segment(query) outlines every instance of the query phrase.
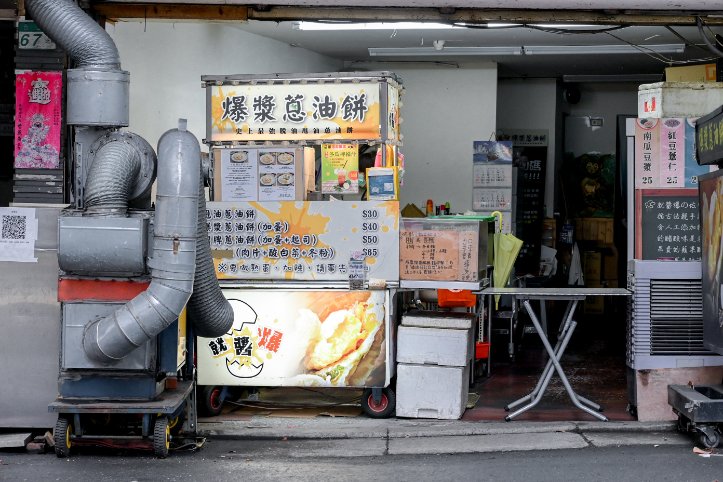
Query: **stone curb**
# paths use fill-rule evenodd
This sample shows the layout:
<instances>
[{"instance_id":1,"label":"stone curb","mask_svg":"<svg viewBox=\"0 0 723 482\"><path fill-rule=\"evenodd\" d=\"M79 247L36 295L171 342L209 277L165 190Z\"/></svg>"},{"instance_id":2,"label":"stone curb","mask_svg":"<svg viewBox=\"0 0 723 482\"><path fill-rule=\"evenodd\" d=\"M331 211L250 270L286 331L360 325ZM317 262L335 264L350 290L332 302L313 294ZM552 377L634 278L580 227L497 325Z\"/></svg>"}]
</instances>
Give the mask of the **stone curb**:
<instances>
[{"instance_id":1,"label":"stone curb","mask_svg":"<svg viewBox=\"0 0 723 482\"><path fill-rule=\"evenodd\" d=\"M305 420L264 417L240 421L201 421L198 425L200 434L212 439L227 440L264 440L293 439L297 440L320 439L348 439L381 438L396 439L442 437L455 437L512 434L555 433L569 432L574 433L611 433L630 434L675 431L676 426L675 422L484 422L444 421L430 420L369 420L362 423L358 420L343 419Z\"/></svg>"}]
</instances>

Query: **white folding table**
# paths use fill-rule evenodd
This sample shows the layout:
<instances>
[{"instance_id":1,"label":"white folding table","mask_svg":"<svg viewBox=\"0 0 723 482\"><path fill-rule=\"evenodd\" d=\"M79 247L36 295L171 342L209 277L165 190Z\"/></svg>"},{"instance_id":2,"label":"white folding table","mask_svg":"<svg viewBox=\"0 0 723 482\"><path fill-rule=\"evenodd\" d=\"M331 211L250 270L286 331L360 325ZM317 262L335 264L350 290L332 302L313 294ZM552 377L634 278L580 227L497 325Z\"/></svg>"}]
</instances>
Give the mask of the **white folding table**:
<instances>
[{"instance_id":1,"label":"white folding table","mask_svg":"<svg viewBox=\"0 0 723 482\"><path fill-rule=\"evenodd\" d=\"M583 288L572 287L568 288L487 288L481 291L482 295L488 296L491 300L493 295L507 295L522 302L550 358L547 363L540 378L531 393L507 405L506 411L528 402L523 406L506 416L504 420L509 421L536 406L541 399L551 380L553 373L557 372L573 404L587 413L602 421L608 421L607 417L601 414L602 407L595 403L575 393L560 364L561 359L577 324L573 319L578 303L588 296L630 296L631 292L627 289L617 288ZM530 303L531 300L540 300L542 304L550 300L569 301L560 326L557 344L553 349Z\"/></svg>"}]
</instances>

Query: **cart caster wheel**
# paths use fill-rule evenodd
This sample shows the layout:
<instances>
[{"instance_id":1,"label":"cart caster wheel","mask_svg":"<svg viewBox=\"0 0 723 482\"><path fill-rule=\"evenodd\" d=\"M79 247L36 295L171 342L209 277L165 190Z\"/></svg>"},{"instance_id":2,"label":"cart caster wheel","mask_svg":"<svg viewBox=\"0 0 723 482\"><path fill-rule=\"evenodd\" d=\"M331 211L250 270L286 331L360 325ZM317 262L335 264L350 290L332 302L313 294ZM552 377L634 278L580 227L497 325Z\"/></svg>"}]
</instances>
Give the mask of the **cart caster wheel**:
<instances>
[{"instance_id":1,"label":"cart caster wheel","mask_svg":"<svg viewBox=\"0 0 723 482\"><path fill-rule=\"evenodd\" d=\"M153 446L154 454L159 458L165 458L169 455L171 437L170 432L170 427L168 418L164 416L157 418L154 425L153 438Z\"/></svg>"},{"instance_id":2,"label":"cart caster wheel","mask_svg":"<svg viewBox=\"0 0 723 482\"><path fill-rule=\"evenodd\" d=\"M395 392L390 388L383 388L382 391L381 397L378 403L374 400L372 389L365 389L362 395L361 404L363 410L370 418L389 418L395 413L396 401Z\"/></svg>"},{"instance_id":3,"label":"cart caster wheel","mask_svg":"<svg viewBox=\"0 0 723 482\"><path fill-rule=\"evenodd\" d=\"M208 416L218 416L222 410L225 397L225 392L222 386L204 386L202 390L199 402L199 407L203 415Z\"/></svg>"},{"instance_id":4,"label":"cart caster wheel","mask_svg":"<svg viewBox=\"0 0 723 482\"><path fill-rule=\"evenodd\" d=\"M698 430L697 439L699 444L704 448L708 448L708 449L717 447L719 445L721 437L719 432L715 428L711 427L700 427Z\"/></svg>"},{"instance_id":5,"label":"cart caster wheel","mask_svg":"<svg viewBox=\"0 0 723 482\"><path fill-rule=\"evenodd\" d=\"M56 457L63 458L70 456L71 444L71 438L73 430L72 424L70 423L68 419L63 416L59 416L54 431L54 442Z\"/></svg>"}]
</instances>

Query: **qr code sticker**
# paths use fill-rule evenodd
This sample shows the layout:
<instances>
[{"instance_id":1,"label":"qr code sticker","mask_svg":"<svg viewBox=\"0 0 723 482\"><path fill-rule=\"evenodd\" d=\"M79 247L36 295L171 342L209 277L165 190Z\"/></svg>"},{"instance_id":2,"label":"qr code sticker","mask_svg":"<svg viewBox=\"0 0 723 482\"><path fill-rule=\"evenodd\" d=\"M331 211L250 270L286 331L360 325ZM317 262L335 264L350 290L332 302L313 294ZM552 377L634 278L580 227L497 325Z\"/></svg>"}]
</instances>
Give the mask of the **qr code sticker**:
<instances>
[{"instance_id":1,"label":"qr code sticker","mask_svg":"<svg viewBox=\"0 0 723 482\"><path fill-rule=\"evenodd\" d=\"M5 239L20 240L26 237L26 216L10 215L2 215L2 238Z\"/></svg>"}]
</instances>

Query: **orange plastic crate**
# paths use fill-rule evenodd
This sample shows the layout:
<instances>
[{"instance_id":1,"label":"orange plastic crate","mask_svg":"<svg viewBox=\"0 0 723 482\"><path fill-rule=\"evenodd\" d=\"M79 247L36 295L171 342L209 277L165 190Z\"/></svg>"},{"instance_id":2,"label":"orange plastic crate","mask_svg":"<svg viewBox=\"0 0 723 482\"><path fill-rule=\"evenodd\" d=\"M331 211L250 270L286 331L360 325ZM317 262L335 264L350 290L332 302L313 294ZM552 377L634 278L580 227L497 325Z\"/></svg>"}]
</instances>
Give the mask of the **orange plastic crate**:
<instances>
[{"instance_id":1,"label":"orange plastic crate","mask_svg":"<svg viewBox=\"0 0 723 482\"><path fill-rule=\"evenodd\" d=\"M437 289L438 301L438 306L444 308L463 307L467 308L476 306L476 296L469 290L455 290Z\"/></svg>"}]
</instances>

